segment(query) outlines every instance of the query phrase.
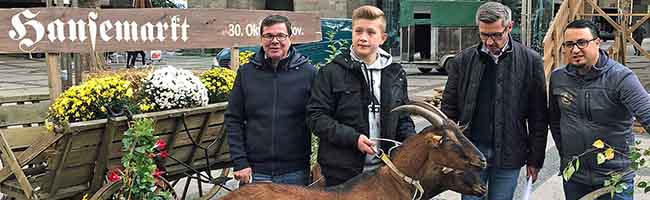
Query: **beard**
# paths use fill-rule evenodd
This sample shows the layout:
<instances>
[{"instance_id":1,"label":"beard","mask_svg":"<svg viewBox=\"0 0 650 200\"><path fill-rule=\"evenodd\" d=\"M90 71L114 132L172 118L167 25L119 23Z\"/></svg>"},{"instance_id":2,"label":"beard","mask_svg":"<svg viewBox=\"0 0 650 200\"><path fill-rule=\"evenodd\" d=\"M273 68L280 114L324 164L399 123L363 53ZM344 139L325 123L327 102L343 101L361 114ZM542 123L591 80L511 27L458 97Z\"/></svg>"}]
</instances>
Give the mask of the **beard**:
<instances>
[{"instance_id":1,"label":"beard","mask_svg":"<svg viewBox=\"0 0 650 200\"><path fill-rule=\"evenodd\" d=\"M584 64L572 64L575 68L582 69L586 67L588 65Z\"/></svg>"}]
</instances>

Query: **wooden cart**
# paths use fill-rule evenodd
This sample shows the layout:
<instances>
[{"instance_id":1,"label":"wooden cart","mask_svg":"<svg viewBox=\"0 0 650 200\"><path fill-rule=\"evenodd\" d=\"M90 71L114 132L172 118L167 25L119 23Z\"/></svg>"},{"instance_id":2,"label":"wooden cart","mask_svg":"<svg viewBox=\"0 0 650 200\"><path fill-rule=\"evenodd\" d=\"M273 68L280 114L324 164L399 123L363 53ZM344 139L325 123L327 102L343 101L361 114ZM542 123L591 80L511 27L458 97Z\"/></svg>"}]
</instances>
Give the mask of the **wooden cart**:
<instances>
[{"instance_id":1,"label":"wooden cart","mask_svg":"<svg viewBox=\"0 0 650 200\"><path fill-rule=\"evenodd\" d=\"M94 194L94 199L106 199L120 187L119 182L108 184L105 178L108 170L121 166L121 141L123 133L128 129L128 117L122 116L113 118L73 123L59 131L48 131L43 127L32 127L9 129L0 129L0 145L2 152L2 160L5 165L0 171L0 191L9 197L20 199L63 199L70 198L79 199L85 194ZM167 173L163 178L169 181L171 185L176 185L182 178L187 178L182 192L177 192L180 199L185 199L192 181L197 185L201 199L207 199L215 195L228 179L227 175L231 164L225 136L223 132L223 116L227 103L218 103L199 108L170 110L136 115L132 118L149 118L155 120L155 134L167 141L167 149L170 155L165 162ZM204 191L201 183L207 183L214 186ZM220 169L220 176L212 176L211 171Z\"/></svg>"}]
</instances>

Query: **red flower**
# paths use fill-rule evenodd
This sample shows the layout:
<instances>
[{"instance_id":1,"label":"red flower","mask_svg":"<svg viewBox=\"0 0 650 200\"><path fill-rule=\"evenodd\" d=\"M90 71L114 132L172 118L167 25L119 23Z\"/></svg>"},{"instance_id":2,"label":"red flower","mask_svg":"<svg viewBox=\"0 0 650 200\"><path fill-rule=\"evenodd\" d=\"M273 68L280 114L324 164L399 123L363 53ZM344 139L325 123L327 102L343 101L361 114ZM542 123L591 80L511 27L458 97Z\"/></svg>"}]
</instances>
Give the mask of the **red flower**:
<instances>
[{"instance_id":1,"label":"red flower","mask_svg":"<svg viewBox=\"0 0 650 200\"><path fill-rule=\"evenodd\" d=\"M164 175L165 172L160 170L159 171L158 167L152 175L156 178L158 178L163 175Z\"/></svg>"},{"instance_id":2,"label":"red flower","mask_svg":"<svg viewBox=\"0 0 650 200\"><path fill-rule=\"evenodd\" d=\"M120 180L121 178L119 173L117 172L120 170L114 169L116 170L111 170L107 176L109 182L115 182Z\"/></svg>"},{"instance_id":3,"label":"red flower","mask_svg":"<svg viewBox=\"0 0 650 200\"><path fill-rule=\"evenodd\" d=\"M167 159L165 158L169 157L169 153L167 151L163 151L159 153L158 156L163 159Z\"/></svg>"},{"instance_id":4,"label":"red flower","mask_svg":"<svg viewBox=\"0 0 650 200\"><path fill-rule=\"evenodd\" d=\"M165 141L166 140L160 139L155 143L154 148L155 148L161 151L166 148L166 144L167 145Z\"/></svg>"}]
</instances>

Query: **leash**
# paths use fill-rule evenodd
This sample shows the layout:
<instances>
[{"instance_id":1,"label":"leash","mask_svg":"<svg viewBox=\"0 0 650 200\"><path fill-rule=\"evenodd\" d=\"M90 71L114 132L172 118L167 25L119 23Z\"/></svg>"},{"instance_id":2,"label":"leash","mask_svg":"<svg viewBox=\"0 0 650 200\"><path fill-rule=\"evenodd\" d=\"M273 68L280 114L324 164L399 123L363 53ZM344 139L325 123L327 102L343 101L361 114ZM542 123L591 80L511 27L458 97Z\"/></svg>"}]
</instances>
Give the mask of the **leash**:
<instances>
[{"instance_id":1,"label":"leash","mask_svg":"<svg viewBox=\"0 0 650 200\"><path fill-rule=\"evenodd\" d=\"M414 186L416 190L414 191L413 195L412 200L420 200L422 197L424 192L423 188L420 183L419 180L416 180L404 174L396 168L392 161L390 159L388 155L383 152L384 151L380 149L378 155L374 155L376 156L382 160L389 168L403 180L408 183Z\"/></svg>"}]
</instances>

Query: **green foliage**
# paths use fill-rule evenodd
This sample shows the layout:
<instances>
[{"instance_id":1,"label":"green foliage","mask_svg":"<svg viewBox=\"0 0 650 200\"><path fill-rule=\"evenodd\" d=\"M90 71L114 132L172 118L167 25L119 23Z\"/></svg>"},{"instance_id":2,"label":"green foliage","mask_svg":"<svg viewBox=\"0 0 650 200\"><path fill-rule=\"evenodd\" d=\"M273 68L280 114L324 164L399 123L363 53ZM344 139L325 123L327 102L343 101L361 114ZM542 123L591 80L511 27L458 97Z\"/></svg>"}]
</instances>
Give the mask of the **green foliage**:
<instances>
[{"instance_id":1,"label":"green foliage","mask_svg":"<svg viewBox=\"0 0 650 200\"><path fill-rule=\"evenodd\" d=\"M579 159L574 159L574 161L569 162L568 166L564 169L562 175L565 181L568 181L576 171L578 169L579 165ZM574 167L574 163L576 163L575 165Z\"/></svg>"},{"instance_id":2,"label":"green foliage","mask_svg":"<svg viewBox=\"0 0 650 200\"><path fill-rule=\"evenodd\" d=\"M612 147L599 139L593 142L592 148L573 158L563 170L562 175L565 181L568 181L575 172L579 170L579 164L580 166L579 158L589 153L598 151L596 155L598 165L602 164L614 158L614 154L618 154L625 157L631 161L631 168L634 172L644 168L650 168L650 164L648 161L650 158L650 149L643 149L638 146L642 143L640 141L636 141L634 145L630 147L630 152L626 154L616 150ZM604 181L603 187L613 187L610 193L610 197L613 197L615 193L621 193L630 187L635 187L626 183L622 182L622 178L630 172L622 171L614 171L610 173L610 178ZM642 189L646 193L650 192L650 182L642 180L635 186Z\"/></svg>"},{"instance_id":3,"label":"green foliage","mask_svg":"<svg viewBox=\"0 0 650 200\"><path fill-rule=\"evenodd\" d=\"M122 150L124 154L121 161L124 168L122 178L124 183L121 191L117 193L119 199L171 199L171 193L167 192L155 192L157 178L153 175L160 175L152 158L156 156L156 136L154 136L154 122L150 119L143 118L135 120L133 126L125 132L122 142L123 144Z\"/></svg>"},{"instance_id":4,"label":"green foliage","mask_svg":"<svg viewBox=\"0 0 650 200\"><path fill-rule=\"evenodd\" d=\"M314 65L318 68L319 68L329 63L339 54L344 50L348 48L350 44L347 40L339 39L341 40L336 40L334 39L336 34L340 28L339 26L332 31L328 31L326 34L326 38L328 42L327 49L324 51L328 53L328 55L325 59L324 63L318 63Z\"/></svg>"},{"instance_id":5,"label":"green foliage","mask_svg":"<svg viewBox=\"0 0 650 200\"><path fill-rule=\"evenodd\" d=\"M597 156L597 164L600 165L605 162L605 157L603 153L598 153Z\"/></svg>"}]
</instances>

